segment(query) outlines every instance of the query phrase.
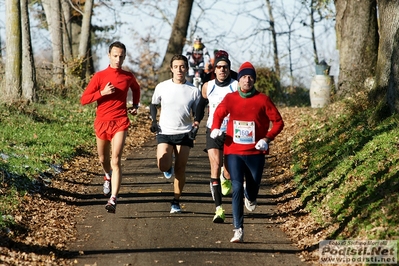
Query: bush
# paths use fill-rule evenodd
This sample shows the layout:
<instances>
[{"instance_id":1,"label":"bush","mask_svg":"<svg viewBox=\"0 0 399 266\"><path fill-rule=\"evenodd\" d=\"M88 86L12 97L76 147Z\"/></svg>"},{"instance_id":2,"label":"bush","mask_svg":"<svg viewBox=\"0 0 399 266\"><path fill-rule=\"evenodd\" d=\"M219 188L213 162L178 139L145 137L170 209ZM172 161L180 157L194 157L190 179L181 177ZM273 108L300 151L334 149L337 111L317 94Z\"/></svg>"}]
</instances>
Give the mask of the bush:
<instances>
[{"instance_id":1,"label":"bush","mask_svg":"<svg viewBox=\"0 0 399 266\"><path fill-rule=\"evenodd\" d=\"M269 68L265 67L258 67L257 66L256 71L257 78L255 86L260 92L264 93L270 97L275 101L279 101L277 100L281 98L282 93L279 89L280 87L280 83L274 71Z\"/></svg>"},{"instance_id":2,"label":"bush","mask_svg":"<svg viewBox=\"0 0 399 266\"><path fill-rule=\"evenodd\" d=\"M302 107L306 106L310 106L310 101L309 92L307 88L297 87L282 87L276 74L272 69L265 67L256 67L257 76L257 80L255 86L259 91L266 94L272 99L275 104L289 106L298 106Z\"/></svg>"},{"instance_id":3,"label":"bush","mask_svg":"<svg viewBox=\"0 0 399 266\"><path fill-rule=\"evenodd\" d=\"M285 94L285 102L286 106L289 106L294 107L292 106L303 107L310 106L310 100L309 91L307 88L299 87L293 87L289 86L284 89L284 91L288 92Z\"/></svg>"}]
</instances>

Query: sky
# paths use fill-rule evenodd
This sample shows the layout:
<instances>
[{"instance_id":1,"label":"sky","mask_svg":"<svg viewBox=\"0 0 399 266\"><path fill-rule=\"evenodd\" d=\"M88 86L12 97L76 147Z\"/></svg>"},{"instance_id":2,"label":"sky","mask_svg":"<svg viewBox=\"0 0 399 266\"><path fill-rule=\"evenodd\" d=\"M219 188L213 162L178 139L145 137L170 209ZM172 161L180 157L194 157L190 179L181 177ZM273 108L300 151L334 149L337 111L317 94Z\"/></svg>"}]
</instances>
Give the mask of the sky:
<instances>
[{"instance_id":1,"label":"sky","mask_svg":"<svg viewBox=\"0 0 399 266\"><path fill-rule=\"evenodd\" d=\"M222 49L229 52L233 70L237 70L243 62L249 61L256 66L273 67L273 53L268 20L269 16L265 0L195 0L190 20L188 42L183 51L183 55L191 40L196 36L200 36L210 53L215 49ZM127 1L94 0L99 6L93 14L93 23L100 25L115 25L115 31L96 37L118 39L126 44L129 57L136 58L146 48L159 53L162 57L155 63L159 65L165 52L177 6L177 0L146 0L144 4L120 4ZM284 80L289 81L289 58L291 54L295 81L309 87L311 78L315 75L313 49L310 37L310 29L307 25L309 21L308 10L300 4L301 0L271 0L277 34L277 39L280 63ZM324 59L331 67L331 75L337 75L338 53L335 47L334 21L325 19L316 24L316 35L319 60ZM49 54L50 42L47 32L37 30L35 22L31 21L33 43L35 53ZM109 43L96 47L98 58L96 64L96 70L104 68L108 65L107 51ZM0 39L3 47L5 40L5 13L4 0L0 0ZM144 47L139 41L144 38L149 38L155 41ZM137 66L128 66L133 69ZM141 1L129 1L137 3Z\"/></svg>"}]
</instances>

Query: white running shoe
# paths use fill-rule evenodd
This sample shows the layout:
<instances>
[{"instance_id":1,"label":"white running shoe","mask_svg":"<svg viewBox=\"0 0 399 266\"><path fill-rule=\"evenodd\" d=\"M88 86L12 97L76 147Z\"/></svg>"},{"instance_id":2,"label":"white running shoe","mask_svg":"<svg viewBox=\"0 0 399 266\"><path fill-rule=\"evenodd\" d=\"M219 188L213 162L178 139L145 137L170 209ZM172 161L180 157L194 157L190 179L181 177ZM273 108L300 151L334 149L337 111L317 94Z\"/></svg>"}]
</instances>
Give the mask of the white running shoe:
<instances>
[{"instance_id":1,"label":"white running shoe","mask_svg":"<svg viewBox=\"0 0 399 266\"><path fill-rule=\"evenodd\" d=\"M244 198L245 206L248 211L252 212L256 209L257 203L257 201L256 200L252 202L250 201L245 197Z\"/></svg>"},{"instance_id":2,"label":"white running shoe","mask_svg":"<svg viewBox=\"0 0 399 266\"><path fill-rule=\"evenodd\" d=\"M111 179L107 179L104 175L103 193L105 196L109 196L109 195L111 192Z\"/></svg>"},{"instance_id":3,"label":"white running shoe","mask_svg":"<svg viewBox=\"0 0 399 266\"><path fill-rule=\"evenodd\" d=\"M240 228L232 230L235 232L233 238L229 241L232 243L242 243L243 241L244 233L243 228Z\"/></svg>"}]
</instances>

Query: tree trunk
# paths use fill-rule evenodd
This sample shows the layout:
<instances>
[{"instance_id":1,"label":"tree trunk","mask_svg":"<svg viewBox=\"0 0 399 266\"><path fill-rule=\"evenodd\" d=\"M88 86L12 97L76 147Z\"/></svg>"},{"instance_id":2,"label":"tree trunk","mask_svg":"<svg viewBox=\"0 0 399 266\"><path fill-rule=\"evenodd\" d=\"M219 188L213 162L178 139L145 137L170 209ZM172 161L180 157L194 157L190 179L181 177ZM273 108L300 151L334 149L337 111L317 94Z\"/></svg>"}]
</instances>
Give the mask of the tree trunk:
<instances>
[{"instance_id":1,"label":"tree trunk","mask_svg":"<svg viewBox=\"0 0 399 266\"><path fill-rule=\"evenodd\" d=\"M269 13L269 18L270 30L272 35L273 49L274 62L275 70L275 74L277 78L277 85L276 83L277 88L276 89L281 96L285 96L281 89L280 80L280 71L279 58L277 42L277 36L275 26L274 28L275 23L273 15L272 8L270 1L271 0L266 0L267 5Z\"/></svg>"},{"instance_id":2,"label":"tree trunk","mask_svg":"<svg viewBox=\"0 0 399 266\"><path fill-rule=\"evenodd\" d=\"M72 7L71 14L71 27L70 38L72 49L72 53L74 58L77 58L79 55L80 35L81 35L83 19L83 12L80 10L84 10L85 0L64 0L72 4L71 9Z\"/></svg>"},{"instance_id":3,"label":"tree trunk","mask_svg":"<svg viewBox=\"0 0 399 266\"><path fill-rule=\"evenodd\" d=\"M79 51L81 28L81 22L78 20L81 20L82 17L74 17L74 21L71 26L72 31L71 33L71 37L72 53L74 58L78 57Z\"/></svg>"},{"instance_id":4,"label":"tree trunk","mask_svg":"<svg viewBox=\"0 0 399 266\"><path fill-rule=\"evenodd\" d=\"M90 35L91 25L92 8L93 4L93 0L86 0L85 5L84 13L82 23L82 29L80 37L79 50L79 57L82 58L86 58L88 54L88 47Z\"/></svg>"},{"instance_id":5,"label":"tree trunk","mask_svg":"<svg viewBox=\"0 0 399 266\"><path fill-rule=\"evenodd\" d=\"M319 60L318 56L316 40L315 35L315 23L314 14L315 8L314 10L315 1L317 0L311 0L310 3L310 24L312 40L314 57L315 64L319 64Z\"/></svg>"},{"instance_id":6,"label":"tree trunk","mask_svg":"<svg viewBox=\"0 0 399 266\"><path fill-rule=\"evenodd\" d=\"M90 41L91 23L93 0L86 0L82 22L82 28L80 37L79 50L79 57L84 63L84 67L82 75L82 79L86 78L90 75L90 71L87 70L90 69L89 51L90 47L89 45Z\"/></svg>"},{"instance_id":7,"label":"tree trunk","mask_svg":"<svg viewBox=\"0 0 399 266\"><path fill-rule=\"evenodd\" d=\"M376 80L376 86L371 98L378 101L382 109L386 106L390 109L388 114L399 113L399 42L399 2L390 0L378 0L378 7L380 22L380 28L379 32L380 36L380 44L378 52L378 56Z\"/></svg>"},{"instance_id":8,"label":"tree trunk","mask_svg":"<svg viewBox=\"0 0 399 266\"><path fill-rule=\"evenodd\" d=\"M170 61L174 54L182 54L188 29L189 21L191 14L192 6L194 0L179 0L178 6L175 19L172 28L171 34L167 48L167 50L161 66L160 70L158 74L158 82L160 82L170 78Z\"/></svg>"},{"instance_id":9,"label":"tree trunk","mask_svg":"<svg viewBox=\"0 0 399 266\"><path fill-rule=\"evenodd\" d=\"M275 73L279 80L280 80L280 69L278 53L277 38L276 30L275 29L274 24L275 24L271 5L270 0L266 0L267 5L269 13L269 19L270 29L272 36L273 47L274 57Z\"/></svg>"},{"instance_id":10,"label":"tree trunk","mask_svg":"<svg viewBox=\"0 0 399 266\"><path fill-rule=\"evenodd\" d=\"M20 0L21 12L21 21L22 43L22 95L25 100L31 102L36 100L36 76L32 45L31 41L30 26L28 7L28 0Z\"/></svg>"},{"instance_id":11,"label":"tree trunk","mask_svg":"<svg viewBox=\"0 0 399 266\"><path fill-rule=\"evenodd\" d=\"M2 42L1 35L0 36L0 64L2 60L2 50L3 50L2 46Z\"/></svg>"},{"instance_id":12,"label":"tree trunk","mask_svg":"<svg viewBox=\"0 0 399 266\"><path fill-rule=\"evenodd\" d=\"M61 7L60 0L42 0L42 2L45 12L51 38L52 46L53 81L55 85L64 86L64 78L63 55L62 32Z\"/></svg>"},{"instance_id":13,"label":"tree trunk","mask_svg":"<svg viewBox=\"0 0 399 266\"><path fill-rule=\"evenodd\" d=\"M63 28L62 26L63 38L63 50L64 56L67 61L68 62L72 60L73 58L72 48L71 43L71 23L72 17L71 12L71 8L70 4L68 0L61 0L61 6L63 17L62 15L62 20Z\"/></svg>"},{"instance_id":14,"label":"tree trunk","mask_svg":"<svg viewBox=\"0 0 399 266\"><path fill-rule=\"evenodd\" d=\"M376 69L377 60L378 42L377 5L375 0L335 0L336 14L336 23L337 45L339 50L340 64L338 83L337 90L338 97L342 98L347 97L355 97L356 92L364 90L364 84L367 79L374 78Z\"/></svg>"},{"instance_id":15,"label":"tree trunk","mask_svg":"<svg viewBox=\"0 0 399 266\"><path fill-rule=\"evenodd\" d=\"M20 9L19 0L5 0L6 12L6 51L5 78L5 82L6 82L4 87L5 91L4 96L6 101L13 101L19 99L21 94L22 72L22 63L21 32L21 24Z\"/></svg>"}]
</instances>

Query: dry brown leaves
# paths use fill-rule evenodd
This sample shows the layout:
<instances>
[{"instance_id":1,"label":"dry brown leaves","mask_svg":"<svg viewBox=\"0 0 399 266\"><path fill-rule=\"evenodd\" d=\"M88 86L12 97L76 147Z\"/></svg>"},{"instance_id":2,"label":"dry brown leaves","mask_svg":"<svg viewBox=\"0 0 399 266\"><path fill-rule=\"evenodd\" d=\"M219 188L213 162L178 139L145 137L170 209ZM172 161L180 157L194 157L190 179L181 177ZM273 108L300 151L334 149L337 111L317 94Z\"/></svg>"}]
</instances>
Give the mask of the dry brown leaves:
<instances>
[{"instance_id":1,"label":"dry brown leaves","mask_svg":"<svg viewBox=\"0 0 399 266\"><path fill-rule=\"evenodd\" d=\"M23 197L23 203L13 215L16 221L17 226L10 228L10 233L3 232L0 236L0 262L6 265L74 265L73 261L68 258L67 244L75 240L77 235L75 218L80 211L73 203L78 195L87 194L87 186L91 181L92 173L99 173L100 169L97 161L96 152L93 147L92 151L88 154L77 157L63 166L64 171L56 176L49 187L42 186L39 192L29 194ZM316 252L308 249L318 243L324 232L307 213L301 209L301 202L296 196L295 186L292 180L291 165L291 141L304 125L302 119L302 115L314 114L316 110L308 108L280 108L286 126L271 147L272 151L268 159L268 183L273 184L273 193L281 195L277 200L279 204L279 214L276 222L281 223L281 227L291 239L296 246L303 251L301 257L308 262L317 260ZM149 117L149 111L143 108L130 128L126 144L125 154L131 153L135 148L140 146L154 136L148 131L151 124Z\"/></svg>"},{"instance_id":2,"label":"dry brown leaves","mask_svg":"<svg viewBox=\"0 0 399 266\"><path fill-rule=\"evenodd\" d=\"M278 154L277 165L272 167L278 169L284 166L285 171L270 178L272 184L277 184L273 186L273 193L281 196L277 199L279 215L276 220L280 225L281 229L285 232L292 241L292 243L302 251L300 256L302 260L311 263L318 263L318 242L322 239L326 232L320 225L315 222L313 217L302 208L302 204L297 194L296 186L293 180L293 174L290 170L292 157L291 145L293 138L303 127L308 127L311 120L303 119L305 117L312 117L312 119L321 119L316 114L318 109L304 108L281 108L280 111L285 123L284 131L276 138L275 145L272 149Z\"/></svg>"},{"instance_id":3,"label":"dry brown leaves","mask_svg":"<svg viewBox=\"0 0 399 266\"><path fill-rule=\"evenodd\" d=\"M17 224L5 232L0 232L0 265L74 265L73 261L68 258L67 245L76 239L77 234L76 227L76 218L81 210L73 204L77 199L78 195L87 194L88 189L86 185L90 183L94 173L100 173L95 147L87 154L81 155L66 163L62 167L64 171L53 178L49 186L40 185L38 190L23 196L21 206L12 214ZM126 141L125 154L130 152L136 147L141 145L154 135L149 130L151 124L148 111L143 109L137 116L129 130L129 135Z\"/></svg>"}]
</instances>

